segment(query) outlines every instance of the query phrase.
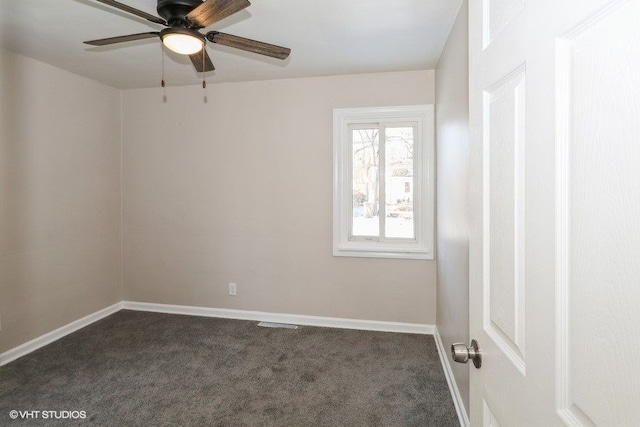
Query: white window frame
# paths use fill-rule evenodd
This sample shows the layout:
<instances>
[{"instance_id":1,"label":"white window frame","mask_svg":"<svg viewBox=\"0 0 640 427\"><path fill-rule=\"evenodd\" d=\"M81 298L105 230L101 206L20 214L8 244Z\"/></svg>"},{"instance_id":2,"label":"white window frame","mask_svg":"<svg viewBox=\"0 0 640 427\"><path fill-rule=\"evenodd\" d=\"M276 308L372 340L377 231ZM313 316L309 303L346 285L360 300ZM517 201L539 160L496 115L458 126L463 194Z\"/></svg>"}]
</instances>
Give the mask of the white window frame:
<instances>
[{"instance_id":1,"label":"white window frame","mask_svg":"<svg viewBox=\"0 0 640 427\"><path fill-rule=\"evenodd\" d=\"M435 176L434 171L434 105L414 105L409 106L353 108L334 109L333 114L334 135L333 230L333 256L413 259L434 259ZM349 130L352 126L371 124L415 126L414 145L414 217L415 239L370 238L352 237L351 232L353 211L352 156L351 138ZM380 144L384 143L381 135ZM380 197L382 204L384 199Z\"/></svg>"}]
</instances>

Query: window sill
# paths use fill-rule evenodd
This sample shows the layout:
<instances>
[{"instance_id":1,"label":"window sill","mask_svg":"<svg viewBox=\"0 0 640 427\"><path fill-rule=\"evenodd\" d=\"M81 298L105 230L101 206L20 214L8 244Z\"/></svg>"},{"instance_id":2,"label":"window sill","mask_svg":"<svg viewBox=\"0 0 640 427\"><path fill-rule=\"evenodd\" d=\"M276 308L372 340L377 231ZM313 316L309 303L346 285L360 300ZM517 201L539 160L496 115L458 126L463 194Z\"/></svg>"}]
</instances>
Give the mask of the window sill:
<instances>
[{"instance_id":1,"label":"window sill","mask_svg":"<svg viewBox=\"0 0 640 427\"><path fill-rule=\"evenodd\" d=\"M401 259L428 260L434 260L434 256L432 252L411 252L389 251L360 250L342 249L334 248L333 256L338 257L348 257L371 258Z\"/></svg>"}]
</instances>

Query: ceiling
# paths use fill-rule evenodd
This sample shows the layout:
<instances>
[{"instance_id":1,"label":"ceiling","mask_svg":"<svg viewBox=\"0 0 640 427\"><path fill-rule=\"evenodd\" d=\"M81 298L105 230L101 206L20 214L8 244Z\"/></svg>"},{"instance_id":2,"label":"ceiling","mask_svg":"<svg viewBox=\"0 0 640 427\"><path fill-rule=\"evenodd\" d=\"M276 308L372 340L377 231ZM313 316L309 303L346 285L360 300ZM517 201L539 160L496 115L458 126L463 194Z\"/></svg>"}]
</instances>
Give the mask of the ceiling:
<instances>
[{"instance_id":1,"label":"ceiling","mask_svg":"<svg viewBox=\"0 0 640 427\"><path fill-rule=\"evenodd\" d=\"M207 82L227 82L362 73L427 69L435 68L462 0L252 0L250 7L207 28L291 48L292 52L289 58L283 61L209 43L207 48L216 67L215 71L207 73ZM92 0L3 0L0 18L0 43L4 48L121 89L152 87L161 84L163 50L158 39L150 39L101 47L86 46L82 41L159 30L163 27ZM195 72L188 57L169 52L164 55L166 85L198 84L203 76ZM126 4L156 16L156 0L119 0Z\"/></svg>"}]
</instances>

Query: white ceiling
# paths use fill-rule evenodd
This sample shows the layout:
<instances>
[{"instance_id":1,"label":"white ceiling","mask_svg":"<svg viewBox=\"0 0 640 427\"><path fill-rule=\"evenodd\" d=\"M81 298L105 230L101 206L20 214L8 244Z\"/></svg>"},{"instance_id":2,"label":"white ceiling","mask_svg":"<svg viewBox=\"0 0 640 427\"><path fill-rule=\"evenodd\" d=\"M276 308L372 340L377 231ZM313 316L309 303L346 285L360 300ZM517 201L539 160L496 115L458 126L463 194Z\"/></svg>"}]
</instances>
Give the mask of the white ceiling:
<instances>
[{"instance_id":1,"label":"white ceiling","mask_svg":"<svg viewBox=\"0 0 640 427\"><path fill-rule=\"evenodd\" d=\"M208 43L208 51L217 68L206 76L208 82L226 82L359 73L428 69L435 68L461 2L457 0L251 0L252 6L208 28L291 48L291 57L283 61ZM158 86L161 78L162 51L159 40L150 39L104 47L85 46L82 41L149 31L158 31L163 27L92 0L3 0L0 18L0 43L7 49L119 88L136 88ZM198 84L201 78L192 67L189 58L171 53L165 57L165 79L168 85ZM156 16L156 0L118 0Z\"/></svg>"}]
</instances>

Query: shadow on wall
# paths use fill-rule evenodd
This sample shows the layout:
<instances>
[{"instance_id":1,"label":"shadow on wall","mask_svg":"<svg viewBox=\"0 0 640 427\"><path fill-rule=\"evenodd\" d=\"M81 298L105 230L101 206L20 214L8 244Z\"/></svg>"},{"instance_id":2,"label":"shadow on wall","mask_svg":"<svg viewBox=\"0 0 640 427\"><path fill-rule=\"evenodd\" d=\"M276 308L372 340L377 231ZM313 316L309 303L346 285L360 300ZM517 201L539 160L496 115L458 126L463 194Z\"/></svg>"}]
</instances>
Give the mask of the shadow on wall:
<instances>
[{"instance_id":1,"label":"shadow on wall","mask_svg":"<svg viewBox=\"0 0 640 427\"><path fill-rule=\"evenodd\" d=\"M3 329L0 335L0 353L79 318L116 302L121 295L120 276L120 176L119 172L120 134L119 91L23 56L0 50L0 225L0 311Z\"/></svg>"},{"instance_id":2,"label":"shadow on wall","mask_svg":"<svg viewBox=\"0 0 640 427\"><path fill-rule=\"evenodd\" d=\"M0 337L0 352L12 346L12 342L5 342L6 331L11 328L10 322L20 314L15 312L19 300L21 322L29 329L33 316L28 315L38 308L30 304L29 287L18 285L34 281L35 270L30 267L34 257L38 257L38 253L30 253L31 241L29 222L31 218L30 204L35 192L45 190L34 188L30 171L34 168L35 156L30 152L33 148L26 143L26 137L32 131L29 126L31 118L29 103L35 101L24 95L29 92L24 89L30 85L29 72L22 61L16 61L13 55L0 50L0 246L0 313L3 318L3 333Z\"/></svg>"}]
</instances>

